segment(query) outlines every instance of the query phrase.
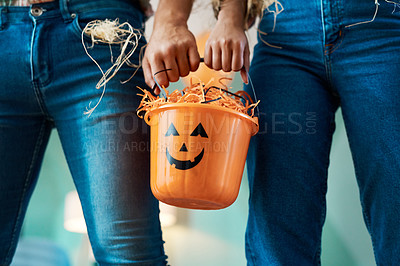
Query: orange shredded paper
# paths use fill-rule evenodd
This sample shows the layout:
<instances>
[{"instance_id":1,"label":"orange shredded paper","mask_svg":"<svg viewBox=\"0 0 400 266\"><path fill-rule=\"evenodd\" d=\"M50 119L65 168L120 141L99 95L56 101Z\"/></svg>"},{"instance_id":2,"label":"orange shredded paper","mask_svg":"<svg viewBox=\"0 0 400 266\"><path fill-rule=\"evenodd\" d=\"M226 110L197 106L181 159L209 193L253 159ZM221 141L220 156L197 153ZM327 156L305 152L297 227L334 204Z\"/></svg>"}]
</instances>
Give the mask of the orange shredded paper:
<instances>
[{"instance_id":1,"label":"orange shredded paper","mask_svg":"<svg viewBox=\"0 0 400 266\"><path fill-rule=\"evenodd\" d=\"M208 86L215 80L211 79L207 84L201 82L193 83L193 78L190 79L190 85L184 88L182 91L176 90L171 93L163 87L163 89L166 95L166 98L152 95L149 91L138 87L144 94L137 94L143 97L137 110L137 114L140 118L144 117L146 113L153 109L169 103L201 103L220 106L228 108L254 117L254 108L258 105L259 101L255 103L253 101L247 92L243 91L239 91L234 93L229 92L228 87L223 82L223 80L233 80L230 78L223 77L219 79L219 81L221 88L214 86Z\"/></svg>"}]
</instances>

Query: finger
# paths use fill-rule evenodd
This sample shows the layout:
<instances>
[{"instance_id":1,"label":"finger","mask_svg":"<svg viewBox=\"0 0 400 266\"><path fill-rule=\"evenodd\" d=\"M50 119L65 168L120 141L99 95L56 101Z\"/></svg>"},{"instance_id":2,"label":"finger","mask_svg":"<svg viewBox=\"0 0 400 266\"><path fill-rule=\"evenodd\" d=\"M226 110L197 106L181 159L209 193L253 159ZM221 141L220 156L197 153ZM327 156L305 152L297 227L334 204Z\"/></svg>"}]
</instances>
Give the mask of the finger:
<instances>
[{"instance_id":1,"label":"finger","mask_svg":"<svg viewBox=\"0 0 400 266\"><path fill-rule=\"evenodd\" d=\"M157 81L160 86L168 87L169 83L169 80L165 70L166 68L161 60L153 60L155 61L149 63L152 67L152 78Z\"/></svg>"},{"instance_id":2,"label":"finger","mask_svg":"<svg viewBox=\"0 0 400 266\"><path fill-rule=\"evenodd\" d=\"M190 71L195 71L198 69L200 62L200 56L197 49L197 46L190 46L187 54L189 58Z\"/></svg>"},{"instance_id":3,"label":"finger","mask_svg":"<svg viewBox=\"0 0 400 266\"><path fill-rule=\"evenodd\" d=\"M165 58L165 67L167 70L166 72L168 79L169 82L175 82L179 80L179 69L175 59L175 57L169 57Z\"/></svg>"},{"instance_id":4,"label":"finger","mask_svg":"<svg viewBox=\"0 0 400 266\"><path fill-rule=\"evenodd\" d=\"M205 65L206 65L210 68L212 68L212 49L211 45L207 42L206 41L206 45L204 53L204 61Z\"/></svg>"},{"instance_id":5,"label":"finger","mask_svg":"<svg viewBox=\"0 0 400 266\"><path fill-rule=\"evenodd\" d=\"M248 80L247 71L244 66L243 66L241 70L240 71L240 75L242 80L246 85L248 84Z\"/></svg>"},{"instance_id":6,"label":"finger","mask_svg":"<svg viewBox=\"0 0 400 266\"><path fill-rule=\"evenodd\" d=\"M219 47L213 47L212 50L212 69L217 70L221 70L222 66L221 65L221 51Z\"/></svg>"},{"instance_id":7,"label":"finger","mask_svg":"<svg viewBox=\"0 0 400 266\"><path fill-rule=\"evenodd\" d=\"M158 87L155 83L153 87L152 87L154 94L159 95L160 93L161 92L159 87Z\"/></svg>"},{"instance_id":8,"label":"finger","mask_svg":"<svg viewBox=\"0 0 400 266\"><path fill-rule=\"evenodd\" d=\"M241 73L242 79L245 84L248 84L248 74L250 62L250 52L248 47L246 44L246 47L244 49L244 55L243 62L244 60L244 65L242 69L243 70L244 68L244 72L243 75L241 70Z\"/></svg>"},{"instance_id":9,"label":"finger","mask_svg":"<svg viewBox=\"0 0 400 266\"><path fill-rule=\"evenodd\" d=\"M248 70L249 72L250 62L250 53L249 48L246 44L246 47L244 49L244 56L243 60L244 62L244 66L247 72Z\"/></svg>"},{"instance_id":10,"label":"finger","mask_svg":"<svg viewBox=\"0 0 400 266\"><path fill-rule=\"evenodd\" d=\"M233 48L232 61L232 70L235 71L239 71L244 65L244 46L239 43L240 44L236 44Z\"/></svg>"},{"instance_id":11,"label":"finger","mask_svg":"<svg viewBox=\"0 0 400 266\"><path fill-rule=\"evenodd\" d=\"M189 64L190 64L189 60L189 56L186 50L177 55L177 63L180 77L184 77L188 75L190 71L190 67Z\"/></svg>"},{"instance_id":12,"label":"finger","mask_svg":"<svg viewBox=\"0 0 400 266\"><path fill-rule=\"evenodd\" d=\"M142 67L145 79L146 84L151 88L153 87L155 83L152 77L150 64L148 62L147 58L145 57L142 62Z\"/></svg>"},{"instance_id":13,"label":"finger","mask_svg":"<svg viewBox=\"0 0 400 266\"><path fill-rule=\"evenodd\" d=\"M222 46L221 63L223 71L228 72L229 72L233 69L231 69L232 62L232 52L231 45L228 43L226 43L226 44Z\"/></svg>"}]
</instances>

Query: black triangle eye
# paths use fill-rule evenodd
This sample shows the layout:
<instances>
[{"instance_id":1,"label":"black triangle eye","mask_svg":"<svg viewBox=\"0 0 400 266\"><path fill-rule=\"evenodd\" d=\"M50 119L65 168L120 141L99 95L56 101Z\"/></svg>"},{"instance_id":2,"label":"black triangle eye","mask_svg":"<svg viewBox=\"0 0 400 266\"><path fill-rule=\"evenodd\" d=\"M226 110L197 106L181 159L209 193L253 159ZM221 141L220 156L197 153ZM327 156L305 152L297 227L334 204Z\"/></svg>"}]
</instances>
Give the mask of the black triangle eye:
<instances>
[{"instance_id":1,"label":"black triangle eye","mask_svg":"<svg viewBox=\"0 0 400 266\"><path fill-rule=\"evenodd\" d=\"M202 137L208 138L208 136L201 123L199 123L199 124L194 130L191 134L190 136L196 136L200 135Z\"/></svg>"},{"instance_id":2,"label":"black triangle eye","mask_svg":"<svg viewBox=\"0 0 400 266\"><path fill-rule=\"evenodd\" d=\"M166 137L171 135L175 136L179 136L179 135L176 129L172 123L171 124L168 129L165 135Z\"/></svg>"}]
</instances>

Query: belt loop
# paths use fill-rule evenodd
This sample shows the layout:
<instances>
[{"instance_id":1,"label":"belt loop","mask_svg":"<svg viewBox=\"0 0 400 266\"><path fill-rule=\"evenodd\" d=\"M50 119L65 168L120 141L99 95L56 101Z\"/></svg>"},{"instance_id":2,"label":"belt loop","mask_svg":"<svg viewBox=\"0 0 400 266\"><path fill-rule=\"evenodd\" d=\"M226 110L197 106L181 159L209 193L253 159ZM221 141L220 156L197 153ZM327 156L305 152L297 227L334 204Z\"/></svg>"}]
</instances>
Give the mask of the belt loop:
<instances>
[{"instance_id":1,"label":"belt loop","mask_svg":"<svg viewBox=\"0 0 400 266\"><path fill-rule=\"evenodd\" d=\"M5 28L6 20L6 14L8 11L8 7L6 6L2 6L4 7L0 7L0 30L3 30Z\"/></svg>"},{"instance_id":2,"label":"belt loop","mask_svg":"<svg viewBox=\"0 0 400 266\"><path fill-rule=\"evenodd\" d=\"M68 4L69 0L59 0L59 4L60 10L61 13L65 23L67 23L72 22L73 18L73 15L72 17L68 8Z\"/></svg>"}]
</instances>

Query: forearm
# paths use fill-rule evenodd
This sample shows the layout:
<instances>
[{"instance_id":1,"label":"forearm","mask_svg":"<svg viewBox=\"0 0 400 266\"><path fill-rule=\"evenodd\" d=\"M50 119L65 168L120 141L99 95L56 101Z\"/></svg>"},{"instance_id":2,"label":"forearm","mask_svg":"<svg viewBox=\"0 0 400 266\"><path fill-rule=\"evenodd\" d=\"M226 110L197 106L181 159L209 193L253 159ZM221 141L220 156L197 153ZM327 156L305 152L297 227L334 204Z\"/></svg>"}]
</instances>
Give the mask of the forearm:
<instances>
[{"instance_id":1,"label":"forearm","mask_svg":"<svg viewBox=\"0 0 400 266\"><path fill-rule=\"evenodd\" d=\"M187 25L187 21L189 17L193 4L194 0L160 0L156 13L155 12L154 28L159 28L161 25L166 23L169 24L182 26L183 25Z\"/></svg>"},{"instance_id":2,"label":"forearm","mask_svg":"<svg viewBox=\"0 0 400 266\"><path fill-rule=\"evenodd\" d=\"M226 72L232 71L241 71L241 75L244 82L247 83L247 78L246 71L249 66L249 51L247 38L245 34L246 25L245 22L246 6L247 0L222 0L217 3L219 5L217 22L207 42L205 52L204 61L206 65L215 70L219 70L221 69Z\"/></svg>"},{"instance_id":3,"label":"forearm","mask_svg":"<svg viewBox=\"0 0 400 266\"><path fill-rule=\"evenodd\" d=\"M220 10L218 16L218 21L222 21L227 24L229 24L236 27L245 28L245 20L246 0L223 0L220 5Z\"/></svg>"}]
</instances>

